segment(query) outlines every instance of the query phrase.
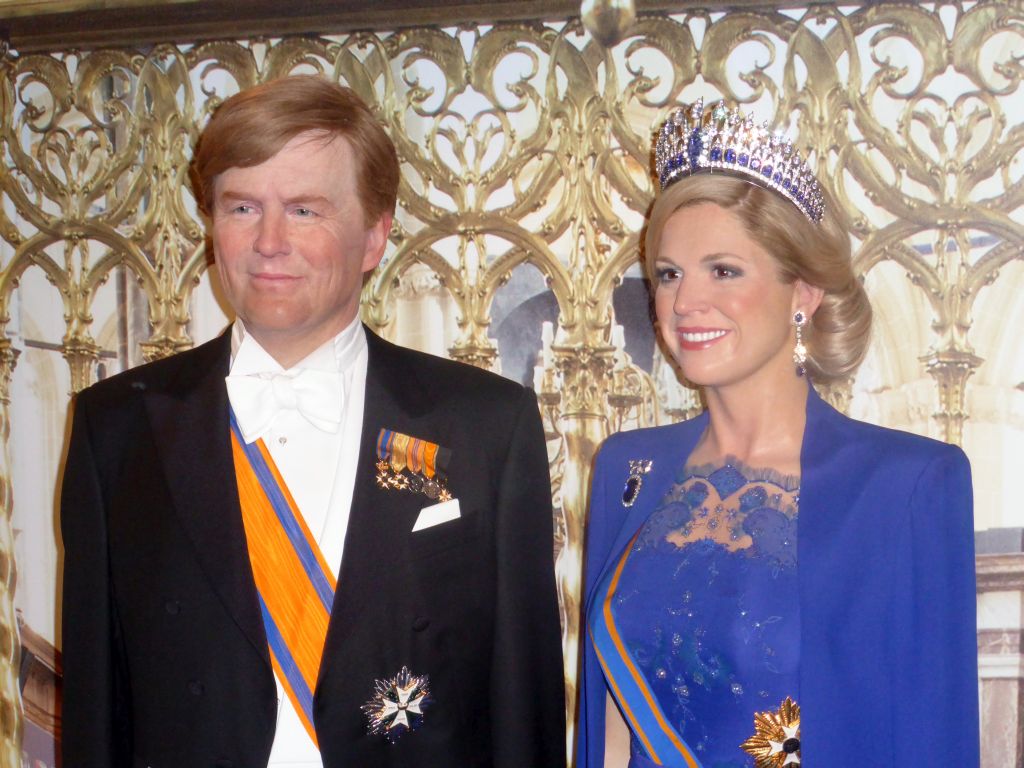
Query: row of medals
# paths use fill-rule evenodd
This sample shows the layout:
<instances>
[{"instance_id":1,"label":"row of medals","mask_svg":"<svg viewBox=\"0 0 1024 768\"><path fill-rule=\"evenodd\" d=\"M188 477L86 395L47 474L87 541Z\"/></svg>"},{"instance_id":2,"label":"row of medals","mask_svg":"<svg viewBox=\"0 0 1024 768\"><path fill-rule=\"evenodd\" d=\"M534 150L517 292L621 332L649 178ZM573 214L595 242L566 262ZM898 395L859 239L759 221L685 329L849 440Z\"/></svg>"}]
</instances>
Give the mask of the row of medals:
<instances>
[{"instance_id":1,"label":"row of medals","mask_svg":"<svg viewBox=\"0 0 1024 768\"><path fill-rule=\"evenodd\" d=\"M452 496L445 486L444 480L436 476L432 477L427 477L419 473L394 469L388 461L381 459L376 464L377 473L376 478L377 485L381 488L385 489L408 490L426 495L428 498L443 502L451 500Z\"/></svg>"}]
</instances>

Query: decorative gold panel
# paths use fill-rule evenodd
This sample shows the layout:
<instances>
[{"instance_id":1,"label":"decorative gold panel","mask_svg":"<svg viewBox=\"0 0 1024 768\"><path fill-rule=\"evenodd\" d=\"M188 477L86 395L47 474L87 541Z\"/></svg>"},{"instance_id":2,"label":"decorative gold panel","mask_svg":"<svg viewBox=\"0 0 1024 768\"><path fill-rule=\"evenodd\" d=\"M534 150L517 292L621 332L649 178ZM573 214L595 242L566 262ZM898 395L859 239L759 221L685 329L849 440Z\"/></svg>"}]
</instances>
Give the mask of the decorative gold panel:
<instances>
[{"instance_id":1,"label":"decorative gold panel","mask_svg":"<svg viewBox=\"0 0 1024 768\"><path fill-rule=\"evenodd\" d=\"M640 229L653 192L648 163L652 130L676 101L724 95L796 135L848 217L859 271L872 283L879 265L895 265L906 278L902 296L919 297L929 313L926 342L916 349L890 349L892 330L877 337L878 356L897 355L933 379L936 435L962 443L971 378L985 362L971 343L979 297L1014 260L1024 260L1024 60L1024 11L1019 1L975 4L816 6L810 11L640 15L629 37L609 51L584 35L578 22L537 23L158 46L147 49L5 56L0 65L0 137L6 170L0 178L0 326L8 324L18 279L31 269L45 273L67 324L61 345L75 391L93 381L103 351L92 323L97 291L119 269L134 275L147 307L150 334L140 350L149 359L191 346L190 309L195 287L207 266L204 231L185 179L191 147L212 108L239 88L288 73L317 71L351 86L373 105L397 145L404 166L398 213L386 260L364 291L363 319L386 335L396 336L395 306L409 269L430 270L453 307L456 332L450 356L485 368L501 365L491 326L492 301L518 268L539 269L557 303L557 322L545 339L535 380L551 444L556 506L557 561L571 702L574 694L582 541L590 459L608 430L673 420L697 412L694 394L632 362L617 335L612 295L637 262ZM0 728L9 752L2 765L16 765L17 676L9 476L0 465L0 672ZM6 339L0 349L0 435L7 456L8 384L18 351ZM828 393L840 406L906 383L883 378L876 390L847 382Z\"/></svg>"}]
</instances>

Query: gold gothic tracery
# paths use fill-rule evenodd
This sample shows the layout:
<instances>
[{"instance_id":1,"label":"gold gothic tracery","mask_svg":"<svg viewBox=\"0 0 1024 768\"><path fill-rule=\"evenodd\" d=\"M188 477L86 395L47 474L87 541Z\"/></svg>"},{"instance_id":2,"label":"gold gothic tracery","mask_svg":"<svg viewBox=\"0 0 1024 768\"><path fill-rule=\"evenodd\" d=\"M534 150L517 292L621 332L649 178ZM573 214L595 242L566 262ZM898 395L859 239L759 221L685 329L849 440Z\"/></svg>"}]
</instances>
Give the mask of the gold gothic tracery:
<instances>
[{"instance_id":1,"label":"gold gothic tracery","mask_svg":"<svg viewBox=\"0 0 1024 768\"><path fill-rule=\"evenodd\" d=\"M719 95L754 106L779 127L793 127L850 220L859 271L868 277L879 264L897 264L931 310L931 339L916 351L938 391L936 417L947 440L962 441L967 381L983 362L969 339L978 294L1013 260L1024 258L1023 187L1024 116L1012 103L1022 103L1024 11L1017 1L970 5L871 4L862 8L818 6L803 13L747 12L640 17L627 40L609 51L582 34L579 23L509 25L202 44L53 55L8 55L0 65L0 132L7 171L1 176L0 325L6 326L17 281L27 270L41 270L56 289L67 328L60 345L76 391L93 381L102 350L92 325L96 293L116 269L128 269L146 298L151 335L141 346L149 359L190 347L190 299L208 261L203 228L186 182L191 147L211 110L233 90L294 71L319 71L352 87L377 108L404 161L398 214L387 259L364 292L364 319L387 334L393 325L395 292L413 264L428 268L455 304L458 330L451 357L493 367L499 354L489 331L492 301L515 269L528 265L542 272L557 304L557 325L546 340L538 393L551 438L557 507L558 565L569 671L574 667L588 461L608 429L680 418L698 406L692 397L633 365L615 339L612 294L637 260L643 214L653 193L648 160L652 129L676 101ZM17 709L11 532L0 525L0 725L5 743L15 745ZM0 347L0 498L5 522L12 516L7 464L8 387L17 352L5 338ZM849 381L830 393L842 405L851 396Z\"/></svg>"}]
</instances>

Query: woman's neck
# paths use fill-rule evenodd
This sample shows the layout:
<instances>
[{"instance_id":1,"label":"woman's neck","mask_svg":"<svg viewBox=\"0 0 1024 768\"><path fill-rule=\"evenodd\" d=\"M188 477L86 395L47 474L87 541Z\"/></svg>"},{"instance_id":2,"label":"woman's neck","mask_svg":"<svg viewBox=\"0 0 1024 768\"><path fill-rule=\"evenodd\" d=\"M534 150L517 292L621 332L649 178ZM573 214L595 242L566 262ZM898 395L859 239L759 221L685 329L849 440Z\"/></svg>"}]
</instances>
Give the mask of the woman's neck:
<instances>
[{"instance_id":1,"label":"woman's neck","mask_svg":"<svg viewBox=\"0 0 1024 768\"><path fill-rule=\"evenodd\" d=\"M752 467L769 468L787 475L800 475L800 455L806 418L806 404L809 387L806 378L797 378L790 373L788 378L773 382L747 383L725 387L707 387L704 392L709 414L709 425L690 458L688 464L703 464L719 462L730 455Z\"/></svg>"}]
</instances>

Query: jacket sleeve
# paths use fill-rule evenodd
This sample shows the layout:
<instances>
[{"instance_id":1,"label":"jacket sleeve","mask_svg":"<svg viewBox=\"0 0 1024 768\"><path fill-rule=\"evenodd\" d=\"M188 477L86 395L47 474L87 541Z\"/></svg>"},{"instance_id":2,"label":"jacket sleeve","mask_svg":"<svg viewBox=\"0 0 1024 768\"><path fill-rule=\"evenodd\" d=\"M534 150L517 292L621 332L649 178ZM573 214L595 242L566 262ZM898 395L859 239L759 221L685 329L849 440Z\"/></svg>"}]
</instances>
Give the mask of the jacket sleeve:
<instances>
[{"instance_id":1,"label":"jacket sleeve","mask_svg":"<svg viewBox=\"0 0 1024 768\"><path fill-rule=\"evenodd\" d=\"M66 768L117 768L131 765L130 722L127 710L126 677L117 655L118 638L117 621L109 576L106 512L89 421L88 396L78 396L75 406L72 430L61 490L60 516L63 545L62 652L63 681L61 727L62 765Z\"/></svg>"},{"instance_id":2,"label":"jacket sleeve","mask_svg":"<svg viewBox=\"0 0 1024 768\"><path fill-rule=\"evenodd\" d=\"M930 461L918 478L910 500L909 524L902 528L907 539L898 550L909 554L897 565L896 614L892 617L893 669L893 728L895 751L893 766L929 765L972 766L979 765L979 738L974 540L970 467L966 457L959 448L944 447L940 456Z\"/></svg>"},{"instance_id":3,"label":"jacket sleeve","mask_svg":"<svg viewBox=\"0 0 1024 768\"><path fill-rule=\"evenodd\" d=\"M553 517L546 443L535 397L531 390L524 390L499 482L496 521L496 594L494 648L491 665L490 703L494 768L557 768L565 765L565 695L560 626L553 562Z\"/></svg>"},{"instance_id":4,"label":"jacket sleeve","mask_svg":"<svg viewBox=\"0 0 1024 768\"><path fill-rule=\"evenodd\" d=\"M589 596L597 579L604 567L609 543L611 525L607 515L605 486L607 442L597 455L593 469L586 525L584 578L582 599L583 610L580 622L582 661L580 671L576 742L575 768L601 768L604 764L606 682L592 642L588 624Z\"/></svg>"}]
</instances>

